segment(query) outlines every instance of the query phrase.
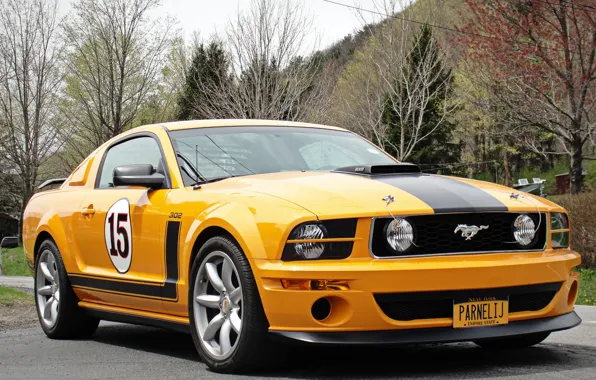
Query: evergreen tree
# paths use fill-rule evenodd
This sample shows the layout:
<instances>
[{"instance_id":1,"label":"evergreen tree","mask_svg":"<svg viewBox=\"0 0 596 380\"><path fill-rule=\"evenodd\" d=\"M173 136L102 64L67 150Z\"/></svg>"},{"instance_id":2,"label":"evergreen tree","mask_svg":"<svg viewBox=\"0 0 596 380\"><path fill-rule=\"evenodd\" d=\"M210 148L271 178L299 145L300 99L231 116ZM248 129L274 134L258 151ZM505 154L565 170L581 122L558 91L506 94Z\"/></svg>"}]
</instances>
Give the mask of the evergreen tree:
<instances>
[{"instance_id":1,"label":"evergreen tree","mask_svg":"<svg viewBox=\"0 0 596 380\"><path fill-rule=\"evenodd\" d=\"M405 73L408 83L417 83L416 75L421 75L421 65L433 68L434 72L427 77L435 78L433 82L428 84L428 92L432 97L425 108L416 112L423 112L422 118L423 122L421 128L418 132L420 136L430 135L418 142L408 160L420 164L442 164L459 162L463 144L454 142L453 133L456 126L447 120L441 121L440 126L436 128L437 123L443 118L443 107L451 93L451 86L445 84L450 84L452 80L450 69L445 68L440 59L437 42L433 36L431 26L423 25L414 40L413 46L407 59L407 69ZM391 95L387 95L383 107L383 122L389 126L389 139L395 146L399 146L402 135L401 126L416 122L408 120L404 124L391 105L396 103L391 99ZM437 169L443 167L439 165L426 167L424 169ZM413 133L412 128L402 131L407 135ZM407 87L401 83L397 88L403 89ZM399 96L407 96L404 90ZM442 170L443 174L450 170ZM393 154L398 152L389 152Z\"/></svg>"},{"instance_id":2,"label":"evergreen tree","mask_svg":"<svg viewBox=\"0 0 596 380\"><path fill-rule=\"evenodd\" d=\"M204 114L201 107L196 106L203 103L214 89L222 89L225 82L229 81L229 59L221 43L217 41L213 41L206 45L202 43L196 47L192 55L192 61L186 75L186 84L184 92L178 102L178 119L183 120L202 119L209 118L209 115Z\"/></svg>"}]
</instances>

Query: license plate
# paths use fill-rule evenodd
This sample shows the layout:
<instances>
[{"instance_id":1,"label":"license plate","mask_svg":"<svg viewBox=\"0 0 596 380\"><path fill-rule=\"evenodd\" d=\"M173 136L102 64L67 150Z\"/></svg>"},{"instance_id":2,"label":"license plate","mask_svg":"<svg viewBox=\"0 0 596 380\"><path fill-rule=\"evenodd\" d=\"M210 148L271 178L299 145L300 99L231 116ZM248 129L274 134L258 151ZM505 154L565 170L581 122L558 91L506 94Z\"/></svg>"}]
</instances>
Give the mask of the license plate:
<instances>
[{"instance_id":1,"label":"license plate","mask_svg":"<svg viewBox=\"0 0 596 380\"><path fill-rule=\"evenodd\" d=\"M453 328L465 328L503 325L508 324L508 299L483 298L466 300L462 302L454 302L453 313Z\"/></svg>"}]
</instances>

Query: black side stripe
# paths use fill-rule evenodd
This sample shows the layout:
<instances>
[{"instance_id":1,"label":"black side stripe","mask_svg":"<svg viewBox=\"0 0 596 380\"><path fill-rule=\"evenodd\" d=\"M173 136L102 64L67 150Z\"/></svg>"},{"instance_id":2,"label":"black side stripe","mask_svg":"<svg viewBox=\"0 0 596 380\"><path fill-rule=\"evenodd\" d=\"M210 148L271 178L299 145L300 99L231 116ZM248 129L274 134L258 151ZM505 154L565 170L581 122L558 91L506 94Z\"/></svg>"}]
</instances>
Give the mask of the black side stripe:
<instances>
[{"instance_id":1,"label":"black side stripe","mask_svg":"<svg viewBox=\"0 0 596 380\"><path fill-rule=\"evenodd\" d=\"M433 208L435 213L474 212L508 212L507 206L488 193L469 184L448 178L434 175L422 174L408 175L383 176L373 177L371 178L390 185L405 191L418 198Z\"/></svg>"},{"instance_id":2,"label":"black side stripe","mask_svg":"<svg viewBox=\"0 0 596 380\"><path fill-rule=\"evenodd\" d=\"M179 258L178 260L180 228L181 222L177 221L168 221L166 226L165 247L165 264L166 274L164 283L147 283L127 281L124 278L120 279L73 274L69 275L70 282L74 287L78 287L109 292L124 293L133 297L150 298L155 298L170 301L178 301L177 283L179 278Z\"/></svg>"}]
</instances>

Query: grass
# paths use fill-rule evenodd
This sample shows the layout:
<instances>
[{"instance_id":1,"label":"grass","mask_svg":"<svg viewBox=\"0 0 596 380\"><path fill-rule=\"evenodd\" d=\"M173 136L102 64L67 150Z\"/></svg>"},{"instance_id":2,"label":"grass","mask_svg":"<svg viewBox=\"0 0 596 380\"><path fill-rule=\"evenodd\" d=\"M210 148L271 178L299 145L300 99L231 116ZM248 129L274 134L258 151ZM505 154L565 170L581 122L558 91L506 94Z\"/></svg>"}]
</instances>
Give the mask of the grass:
<instances>
[{"instance_id":1,"label":"grass","mask_svg":"<svg viewBox=\"0 0 596 380\"><path fill-rule=\"evenodd\" d=\"M2 249L2 266L6 275L11 276L32 276L27 264L22 247L16 247L18 248L6 249Z\"/></svg>"},{"instance_id":2,"label":"grass","mask_svg":"<svg viewBox=\"0 0 596 380\"><path fill-rule=\"evenodd\" d=\"M581 269L580 272L581 274L580 285L578 293L577 304L584 305L589 305L596 306L596 269Z\"/></svg>"},{"instance_id":3,"label":"grass","mask_svg":"<svg viewBox=\"0 0 596 380\"><path fill-rule=\"evenodd\" d=\"M2 286L0 286L0 305L5 306L12 306L16 300L17 301L21 300L32 302L32 296L28 294Z\"/></svg>"}]
</instances>

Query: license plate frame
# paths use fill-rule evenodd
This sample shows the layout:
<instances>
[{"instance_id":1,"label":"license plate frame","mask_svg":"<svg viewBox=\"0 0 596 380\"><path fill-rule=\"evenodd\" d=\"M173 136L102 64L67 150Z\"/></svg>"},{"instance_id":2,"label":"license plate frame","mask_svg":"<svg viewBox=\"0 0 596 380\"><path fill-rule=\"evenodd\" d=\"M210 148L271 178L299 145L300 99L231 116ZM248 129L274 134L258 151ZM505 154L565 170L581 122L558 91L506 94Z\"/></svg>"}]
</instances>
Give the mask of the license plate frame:
<instances>
[{"instance_id":1,"label":"license plate frame","mask_svg":"<svg viewBox=\"0 0 596 380\"><path fill-rule=\"evenodd\" d=\"M509 323L509 301L508 297L476 297L466 299L454 300L453 307L453 328L466 328L483 327L505 325Z\"/></svg>"}]
</instances>

